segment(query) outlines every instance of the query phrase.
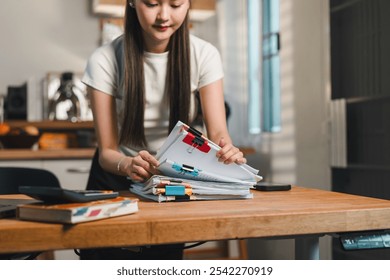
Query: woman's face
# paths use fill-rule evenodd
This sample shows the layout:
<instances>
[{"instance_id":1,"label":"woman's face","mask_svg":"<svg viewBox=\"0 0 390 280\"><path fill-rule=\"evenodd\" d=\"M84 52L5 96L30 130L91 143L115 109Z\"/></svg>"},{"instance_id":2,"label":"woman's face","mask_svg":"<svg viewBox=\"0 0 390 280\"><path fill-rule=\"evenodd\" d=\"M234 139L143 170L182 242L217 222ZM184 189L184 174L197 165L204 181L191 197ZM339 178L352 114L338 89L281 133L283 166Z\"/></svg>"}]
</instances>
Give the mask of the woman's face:
<instances>
[{"instance_id":1,"label":"woman's face","mask_svg":"<svg viewBox=\"0 0 390 280\"><path fill-rule=\"evenodd\" d=\"M182 24L188 12L190 4L189 5L190 0L134 0L133 3L141 26L143 30L143 34L146 51L160 53L166 51L170 37Z\"/></svg>"}]
</instances>

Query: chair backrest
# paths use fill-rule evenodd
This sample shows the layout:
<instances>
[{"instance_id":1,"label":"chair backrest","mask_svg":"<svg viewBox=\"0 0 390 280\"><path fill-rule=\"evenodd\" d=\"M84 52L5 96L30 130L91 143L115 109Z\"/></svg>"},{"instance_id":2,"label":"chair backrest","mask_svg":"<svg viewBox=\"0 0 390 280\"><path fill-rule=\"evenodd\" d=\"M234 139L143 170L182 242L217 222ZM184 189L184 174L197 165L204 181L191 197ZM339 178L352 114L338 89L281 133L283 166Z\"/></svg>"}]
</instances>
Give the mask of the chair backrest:
<instances>
[{"instance_id":1,"label":"chair backrest","mask_svg":"<svg viewBox=\"0 0 390 280\"><path fill-rule=\"evenodd\" d=\"M43 169L35 168L13 167L0 167L0 194L15 194L19 193L18 187L23 185L28 186L45 186L59 188L61 187L60 183L57 177L51 172L47 170Z\"/></svg>"}]
</instances>

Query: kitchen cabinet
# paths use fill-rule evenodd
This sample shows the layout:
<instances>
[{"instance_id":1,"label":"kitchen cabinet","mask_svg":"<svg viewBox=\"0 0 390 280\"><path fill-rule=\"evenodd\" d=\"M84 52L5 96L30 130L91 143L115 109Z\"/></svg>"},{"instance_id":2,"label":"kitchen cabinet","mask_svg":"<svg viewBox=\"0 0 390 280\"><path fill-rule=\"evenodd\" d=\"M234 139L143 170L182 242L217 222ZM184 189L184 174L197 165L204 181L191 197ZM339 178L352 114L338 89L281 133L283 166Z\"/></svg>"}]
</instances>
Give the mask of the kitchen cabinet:
<instances>
[{"instance_id":1,"label":"kitchen cabinet","mask_svg":"<svg viewBox=\"0 0 390 280\"><path fill-rule=\"evenodd\" d=\"M78 160L41 160L42 168L49 170L54 173L58 177L63 188L72 189L85 189L87 184L88 177L91 164L91 159L80 159Z\"/></svg>"},{"instance_id":2,"label":"kitchen cabinet","mask_svg":"<svg viewBox=\"0 0 390 280\"><path fill-rule=\"evenodd\" d=\"M37 168L42 168L42 164L41 161L7 161L1 160L0 163L0 167L20 167Z\"/></svg>"},{"instance_id":3,"label":"kitchen cabinet","mask_svg":"<svg viewBox=\"0 0 390 280\"><path fill-rule=\"evenodd\" d=\"M91 163L91 159L79 159L75 160L10 160L0 161L0 167L18 167L39 168L48 170L54 173L58 178L62 187L72 189L85 189L89 173Z\"/></svg>"}]
</instances>

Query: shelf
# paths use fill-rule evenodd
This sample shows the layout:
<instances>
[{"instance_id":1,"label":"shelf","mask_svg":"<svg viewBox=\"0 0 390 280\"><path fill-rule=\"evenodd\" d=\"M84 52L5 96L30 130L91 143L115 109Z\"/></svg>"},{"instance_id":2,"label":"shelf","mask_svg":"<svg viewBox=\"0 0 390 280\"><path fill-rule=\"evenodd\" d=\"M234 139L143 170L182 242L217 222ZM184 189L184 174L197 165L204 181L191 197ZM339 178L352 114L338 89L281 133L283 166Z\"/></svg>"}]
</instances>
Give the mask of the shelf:
<instances>
[{"instance_id":1,"label":"shelf","mask_svg":"<svg viewBox=\"0 0 390 280\"><path fill-rule=\"evenodd\" d=\"M383 102L390 101L390 95L370 95L370 96L352 97L345 98L347 104L361 103L374 102Z\"/></svg>"},{"instance_id":2,"label":"shelf","mask_svg":"<svg viewBox=\"0 0 390 280\"><path fill-rule=\"evenodd\" d=\"M126 0L92 0L92 9L93 13L99 16L107 17L112 17L123 18L125 12ZM191 4L190 15L190 21L203 21L215 15L216 11L216 0L194 0Z\"/></svg>"},{"instance_id":3,"label":"shelf","mask_svg":"<svg viewBox=\"0 0 390 280\"><path fill-rule=\"evenodd\" d=\"M89 129L94 129L93 121L91 121L75 122L75 123L67 121L51 121L49 120L36 122L20 121L15 121L11 120L13 121L6 121L6 123L12 127L16 128L23 127L29 125L34 126L41 130L68 130Z\"/></svg>"},{"instance_id":4,"label":"shelf","mask_svg":"<svg viewBox=\"0 0 390 280\"><path fill-rule=\"evenodd\" d=\"M10 126L11 130L10 134L13 138L13 140L7 139L3 139L6 142L0 143L0 147L1 151L6 151L13 153L19 149L30 152L36 149L31 149L32 143L29 141L35 139L24 139L27 137L33 137L26 134L24 127L31 126L36 127L39 131L39 146L41 150L56 150L63 149L63 150L79 148L84 149L92 148L96 147L94 125L93 121L74 122L66 121L51 121L49 120L32 122L15 120L10 120L5 123Z\"/></svg>"},{"instance_id":5,"label":"shelf","mask_svg":"<svg viewBox=\"0 0 390 280\"><path fill-rule=\"evenodd\" d=\"M349 163L346 167L331 167L334 169L340 169L359 170L365 170L382 171L390 171L390 166L381 165L363 164L353 164Z\"/></svg>"},{"instance_id":6,"label":"shelf","mask_svg":"<svg viewBox=\"0 0 390 280\"><path fill-rule=\"evenodd\" d=\"M96 148L69 148L71 149L55 150L41 150L19 149L14 149L0 150L0 160L29 160L52 159L88 159L92 158Z\"/></svg>"}]
</instances>

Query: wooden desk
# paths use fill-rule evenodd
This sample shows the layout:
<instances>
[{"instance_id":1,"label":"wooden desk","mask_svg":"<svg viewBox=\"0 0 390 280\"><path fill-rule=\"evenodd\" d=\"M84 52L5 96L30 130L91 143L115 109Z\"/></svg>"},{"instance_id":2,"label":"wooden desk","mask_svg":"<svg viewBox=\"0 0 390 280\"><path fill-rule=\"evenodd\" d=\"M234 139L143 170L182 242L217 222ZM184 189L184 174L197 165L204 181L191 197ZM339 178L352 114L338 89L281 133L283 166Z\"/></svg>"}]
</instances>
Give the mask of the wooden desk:
<instances>
[{"instance_id":1,"label":"wooden desk","mask_svg":"<svg viewBox=\"0 0 390 280\"><path fill-rule=\"evenodd\" d=\"M254 199L246 200L218 201L206 201L175 203L139 202L140 211L136 214L81 224L71 226L67 225L20 221L16 219L0 219L0 253L11 252L42 251L59 249L105 247L110 246L126 246L212 240L264 237L296 237L296 258L301 259L319 257L318 245L319 237L325 234L333 233L385 229L390 229L390 201L293 186L292 191L282 192L254 192Z\"/></svg>"}]
</instances>

